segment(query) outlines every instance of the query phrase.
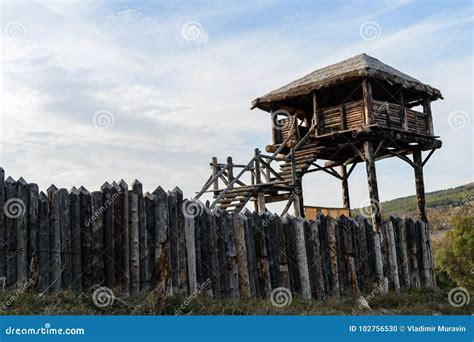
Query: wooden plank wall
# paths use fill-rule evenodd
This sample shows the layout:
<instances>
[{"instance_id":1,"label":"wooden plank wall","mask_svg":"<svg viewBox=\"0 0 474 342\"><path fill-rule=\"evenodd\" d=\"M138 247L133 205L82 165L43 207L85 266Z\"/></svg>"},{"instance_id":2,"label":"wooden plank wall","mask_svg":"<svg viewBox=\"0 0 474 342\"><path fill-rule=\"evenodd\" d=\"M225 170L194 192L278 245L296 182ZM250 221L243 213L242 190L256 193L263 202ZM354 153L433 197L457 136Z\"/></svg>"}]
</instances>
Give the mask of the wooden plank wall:
<instances>
[{"instance_id":1,"label":"wooden plank wall","mask_svg":"<svg viewBox=\"0 0 474 342\"><path fill-rule=\"evenodd\" d=\"M137 180L129 187L124 181L104 184L100 191L89 192L86 188L59 189L53 185L45 192L40 192L36 184L29 184L22 178L16 181L10 177L6 178L0 168L0 267L0 274L7 288L15 288L29 281L37 292L47 294L65 290L88 292L99 286L108 286L119 296L134 296L152 291L164 296L174 294L192 294L205 283L207 296L218 298L269 298L273 289L284 286L302 298L322 300L332 297L352 296L372 290L376 280L375 245L381 242L384 276L390 289L397 291L414 288L434 287L434 275L428 226L424 222L393 218L384 223L380 232L374 232L371 224L363 216L353 219L342 216L336 219L319 214L314 220L304 220L286 216L282 218L268 213L261 215L247 211L238 215L216 210L211 212L202 203L183 199L183 192L178 187L168 193L159 186L153 193L143 193L142 185Z\"/></svg>"}]
</instances>

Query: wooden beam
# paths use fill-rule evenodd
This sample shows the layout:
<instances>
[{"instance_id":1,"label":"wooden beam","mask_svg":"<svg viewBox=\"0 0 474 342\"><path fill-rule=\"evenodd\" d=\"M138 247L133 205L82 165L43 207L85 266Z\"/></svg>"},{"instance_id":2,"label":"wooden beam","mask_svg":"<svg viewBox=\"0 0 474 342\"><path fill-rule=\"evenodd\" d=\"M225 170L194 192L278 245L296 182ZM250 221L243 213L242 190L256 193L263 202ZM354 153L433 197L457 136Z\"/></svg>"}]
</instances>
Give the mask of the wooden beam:
<instances>
[{"instance_id":1,"label":"wooden beam","mask_svg":"<svg viewBox=\"0 0 474 342\"><path fill-rule=\"evenodd\" d=\"M419 217L423 222L428 222L426 214L425 203L425 195L423 174L422 155L421 149L419 147L413 151L413 158L415 177L416 188L417 206Z\"/></svg>"},{"instance_id":2,"label":"wooden beam","mask_svg":"<svg viewBox=\"0 0 474 342\"><path fill-rule=\"evenodd\" d=\"M400 122L402 130L408 131L408 122L406 114L405 109L404 92L402 88L399 92L398 100L399 104L399 110Z\"/></svg>"},{"instance_id":3,"label":"wooden beam","mask_svg":"<svg viewBox=\"0 0 474 342\"><path fill-rule=\"evenodd\" d=\"M430 96L426 95L423 98L423 111L426 116L426 124L428 132L427 133L432 136L434 136L433 121L432 117L431 104Z\"/></svg>"},{"instance_id":4,"label":"wooden beam","mask_svg":"<svg viewBox=\"0 0 474 342\"><path fill-rule=\"evenodd\" d=\"M362 82L363 99L364 109L364 121L365 125L370 125L375 123L374 121L373 112L372 93L372 89L370 80L368 78L364 78Z\"/></svg>"},{"instance_id":5,"label":"wooden beam","mask_svg":"<svg viewBox=\"0 0 474 342\"><path fill-rule=\"evenodd\" d=\"M348 184L348 180L349 174L348 176L346 165L341 165L340 170L342 181L341 180L342 186L342 191L343 207L349 209L350 209L350 201Z\"/></svg>"},{"instance_id":6,"label":"wooden beam","mask_svg":"<svg viewBox=\"0 0 474 342\"><path fill-rule=\"evenodd\" d=\"M211 166L212 164L212 172L211 174L214 179L213 187L214 189L214 197L217 197L219 193L216 190L219 188L218 177L217 158L218 157L212 157Z\"/></svg>"},{"instance_id":7,"label":"wooden beam","mask_svg":"<svg viewBox=\"0 0 474 342\"><path fill-rule=\"evenodd\" d=\"M371 216L372 218L374 229L377 231L381 231L382 222L379 197L377 180L375 164L374 152L372 142L366 141L364 144L366 167L368 184L370 200L372 208Z\"/></svg>"},{"instance_id":8,"label":"wooden beam","mask_svg":"<svg viewBox=\"0 0 474 342\"><path fill-rule=\"evenodd\" d=\"M437 149L432 149L423 161L422 163L422 167L426 164L432 155L436 150Z\"/></svg>"}]
</instances>

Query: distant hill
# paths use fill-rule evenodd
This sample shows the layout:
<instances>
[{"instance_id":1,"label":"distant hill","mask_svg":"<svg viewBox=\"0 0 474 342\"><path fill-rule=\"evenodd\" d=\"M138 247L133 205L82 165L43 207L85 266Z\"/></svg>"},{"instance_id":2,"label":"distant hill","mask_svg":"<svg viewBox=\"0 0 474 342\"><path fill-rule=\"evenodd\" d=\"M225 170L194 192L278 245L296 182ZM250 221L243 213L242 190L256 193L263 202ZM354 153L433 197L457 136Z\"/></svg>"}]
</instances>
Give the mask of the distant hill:
<instances>
[{"instance_id":1,"label":"distant hill","mask_svg":"<svg viewBox=\"0 0 474 342\"><path fill-rule=\"evenodd\" d=\"M457 214L469 214L474 215L474 209L473 205L474 197L474 183L470 183L465 185L453 188L426 193L426 204L428 219L433 230L444 230L450 228L450 219ZM382 202L382 215L387 218L390 215L401 217L408 217L417 218L416 196L403 197L388 201Z\"/></svg>"}]
</instances>

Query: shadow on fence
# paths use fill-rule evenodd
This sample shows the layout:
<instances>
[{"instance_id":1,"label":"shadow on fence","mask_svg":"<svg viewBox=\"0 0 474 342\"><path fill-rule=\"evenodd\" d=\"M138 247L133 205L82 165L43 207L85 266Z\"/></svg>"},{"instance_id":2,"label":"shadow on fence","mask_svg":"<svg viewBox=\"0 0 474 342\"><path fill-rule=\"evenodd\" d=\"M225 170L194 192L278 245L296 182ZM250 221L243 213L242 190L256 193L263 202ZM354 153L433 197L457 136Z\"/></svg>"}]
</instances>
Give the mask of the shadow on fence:
<instances>
[{"instance_id":1,"label":"shadow on fence","mask_svg":"<svg viewBox=\"0 0 474 342\"><path fill-rule=\"evenodd\" d=\"M178 187L168 193L159 187L152 193L143 193L142 184L136 181L129 187L124 181L104 184L99 191L89 192L85 188L57 189L53 184L46 193L40 192L36 184L29 184L23 179L4 178L4 172L0 168L0 276L6 288L14 288L28 284L42 294L54 293L65 289L76 291L90 291L98 286L105 286L124 296L154 291L163 296L177 293L190 295L202 291L212 298L269 298L273 289L286 288L306 299L313 298L320 300L335 296L349 296L379 288L380 291L435 287L434 270L428 228L424 222L390 217L390 221L384 222L382 231L376 232L364 216L353 219L342 216L337 219L321 215L315 220L305 220L288 216L282 218L268 213L261 215L247 211L237 215L217 210L209 211L202 203L183 199L183 192Z\"/></svg>"}]
</instances>

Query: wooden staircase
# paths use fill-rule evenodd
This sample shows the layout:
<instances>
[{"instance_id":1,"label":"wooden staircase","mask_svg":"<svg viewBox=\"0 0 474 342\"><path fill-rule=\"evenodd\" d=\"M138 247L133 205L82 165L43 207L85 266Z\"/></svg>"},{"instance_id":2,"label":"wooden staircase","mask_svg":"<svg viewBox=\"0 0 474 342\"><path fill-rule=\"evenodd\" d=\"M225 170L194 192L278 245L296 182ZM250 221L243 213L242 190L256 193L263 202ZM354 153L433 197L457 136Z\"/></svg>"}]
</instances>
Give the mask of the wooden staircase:
<instances>
[{"instance_id":1,"label":"wooden staircase","mask_svg":"<svg viewBox=\"0 0 474 342\"><path fill-rule=\"evenodd\" d=\"M287 138L272 155L263 155L257 148L254 156L247 165L234 165L230 156L225 164L218 164L215 157L211 163L212 174L202 189L195 197L197 200L202 194L212 192L215 200L210 204L210 208L218 207L223 210L234 213L240 212L251 199L263 203L286 200L292 201L291 194L296 193L297 182L313 164L317 158L319 148L307 141L315 128L313 125L307 133L285 156L282 152L295 133L290 134ZM244 174L251 174L251 181L249 185L243 181ZM238 175L234 177L233 173L235 168L243 168ZM219 189L219 179L226 187ZM278 169L274 169L276 162ZM213 189L208 189L213 185Z\"/></svg>"}]
</instances>

